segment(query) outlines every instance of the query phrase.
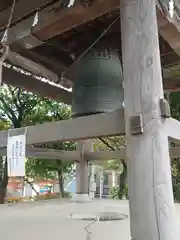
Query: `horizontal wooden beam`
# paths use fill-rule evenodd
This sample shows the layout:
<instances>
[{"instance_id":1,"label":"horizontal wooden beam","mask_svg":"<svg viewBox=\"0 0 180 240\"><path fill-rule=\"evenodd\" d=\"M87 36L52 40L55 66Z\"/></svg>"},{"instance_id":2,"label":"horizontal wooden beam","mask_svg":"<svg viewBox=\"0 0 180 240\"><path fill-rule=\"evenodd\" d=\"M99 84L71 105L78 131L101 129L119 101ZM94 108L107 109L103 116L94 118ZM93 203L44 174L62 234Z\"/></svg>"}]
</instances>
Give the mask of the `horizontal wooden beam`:
<instances>
[{"instance_id":1,"label":"horizontal wooden beam","mask_svg":"<svg viewBox=\"0 0 180 240\"><path fill-rule=\"evenodd\" d=\"M10 68L8 72L6 68L4 78L4 82L12 82L10 84L24 88L29 91L31 91L39 94L42 96L51 98L55 100L64 102L68 104L71 104L72 100L70 95L72 94L55 86L50 86L50 84L43 83L39 81L36 79L32 79L32 77L16 72L11 69ZM45 67L44 66L24 57L19 54L15 52L10 51L8 57L8 61L9 59L10 63L31 72L33 74L41 77L45 77L47 79L53 82L57 82L59 78L59 76L55 73ZM175 92L180 91L180 78L176 77L172 78L164 78L163 80L164 90L170 92ZM65 82L64 87L66 87L66 82L70 84L71 80L64 78ZM67 95L69 96L64 96Z\"/></svg>"},{"instance_id":2,"label":"horizontal wooden beam","mask_svg":"<svg viewBox=\"0 0 180 240\"><path fill-rule=\"evenodd\" d=\"M35 157L39 159L44 158L42 159L49 160L59 160L74 161L78 162L80 159L80 152L78 151L66 151L50 149L40 148L35 148L27 147L26 150L26 157ZM88 152L84 153L84 156L87 161L99 161L114 160L118 160L125 159L126 157L126 148L121 148L121 149L113 151L104 151ZM171 147L170 150L170 156L171 158L175 158L180 157L180 147ZM4 148L0 150L0 156L6 156L7 152L8 151Z\"/></svg>"},{"instance_id":3,"label":"horizontal wooden beam","mask_svg":"<svg viewBox=\"0 0 180 240\"><path fill-rule=\"evenodd\" d=\"M20 19L25 17L26 16L27 16L33 12L35 11L33 10L39 9L45 4L47 4L48 0L39 0L35 1L23 0L18 0L17 2L16 0L16 5L13 13L12 20L13 24L16 21L20 21ZM9 6L8 8L1 12L0 13L0 28L2 28L6 26L8 21L10 10L12 5L12 1L6 1ZM0 1L0 9L3 2L4 1Z\"/></svg>"},{"instance_id":4,"label":"horizontal wooden beam","mask_svg":"<svg viewBox=\"0 0 180 240\"><path fill-rule=\"evenodd\" d=\"M19 45L15 44L12 44L11 46L11 50L16 53L20 54L21 56L31 60L34 62L41 64L48 69L55 73L59 76L60 76L62 72L64 72L67 68L67 66L65 64L58 60L53 57L53 58L48 57L46 54L42 55L41 56L41 52L37 52L30 50L25 49ZM67 72L65 78L67 83L67 78L68 80L72 78L73 78L74 75L69 74L69 72Z\"/></svg>"},{"instance_id":5,"label":"horizontal wooden beam","mask_svg":"<svg viewBox=\"0 0 180 240\"><path fill-rule=\"evenodd\" d=\"M9 84L13 86L22 88L30 92L32 92L40 95L43 97L45 97L53 99L57 101L66 103L67 104L71 104L72 101L71 96L71 92L69 92L62 88L55 86L52 85L48 83L40 81L41 80L36 79L31 76L26 75L16 71L11 68L4 67L3 70L3 82L7 84Z\"/></svg>"},{"instance_id":6,"label":"horizontal wooden beam","mask_svg":"<svg viewBox=\"0 0 180 240\"><path fill-rule=\"evenodd\" d=\"M164 128L167 134L167 136L171 137L169 138L180 140L180 121L177 120L173 118L167 118L165 121Z\"/></svg>"},{"instance_id":7,"label":"horizontal wooden beam","mask_svg":"<svg viewBox=\"0 0 180 240\"><path fill-rule=\"evenodd\" d=\"M44 77L50 81L54 82L58 82L60 78L60 76L59 76L53 72L46 68L42 65L31 60L26 58L19 54L10 50L8 52L7 58L8 62L9 62L13 65L17 66L28 71L29 71L36 76Z\"/></svg>"},{"instance_id":8,"label":"horizontal wooden beam","mask_svg":"<svg viewBox=\"0 0 180 240\"><path fill-rule=\"evenodd\" d=\"M124 109L122 108L115 111L101 114L97 114L68 120L64 120L51 123L46 123L33 126L27 126L27 131L26 144L29 145L52 142L74 141L93 138L112 136L123 135L125 134L124 117ZM164 129L168 136L172 138L180 140L180 122L172 118L165 119ZM8 130L0 132L0 148L7 146ZM21 132L22 128L13 130L17 132Z\"/></svg>"},{"instance_id":9,"label":"horizontal wooden beam","mask_svg":"<svg viewBox=\"0 0 180 240\"><path fill-rule=\"evenodd\" d=\"M9 44L16 42L25 48L28 49L32 48L41 44L45 41L53 37L69 30L94 19L114 10L119 7L119 0L113 0L109 1L105 0L96 0L91 6L86 8L81 4L80 0L76 0L74 6L69 8L61 8L61 0L43 9L39 13L39 21L32 31L32 25L34 16L30 16L30 17L18 23L10 28L8 38ZM37 36L37 39L34 37Z\"/></svg>"},{"instance_id":10,"label":"horizontal wooden beam","mask_svg":"<svg viewBox=\"0 0 180 240\"><path fill-rule=\"evenodd\" d=\"M164 78L163 81L163 86L165 91L172 92L179 92L180 90L180 77L173 77L171 78Z\"/></svg>"},{"instance_id":11,"label":"horizontal wooden beam","mask_svg":"<svg viewBox=\"0 0 180 240\"><path fill-rule=\"evenodd\" d=\"M179 13L175 13L175 16L171 20L167 17L169 16L168 9L168 4L163 3L163 1L161 1L164 7L162 11L160 5L157 9L157 16L159 33L164 39L179 56L180 56L180 28L179 19L176 18L176 15Z\"/></svg>"},{"instance_id":12,"label":"horizontal wooden beam","mask_svg":"<svg viewBox=\"0 0 180 240\"><path fill-rule=\"evenodd\" d=\"M120 135L124 134L125 127L124 126L124 108L115 111L102 114L97 114L93 115L69 120L65 120L51 123L46 123L27 127L27 131L26 144L29 145L52 142L63 141L74 141L84 139L100 137ZM8 131L0 131L0 147L6 147L7 143ZM22 129L16 129L17 132Z\"/></svg>"},{"instance_id":13,"label":"horizontal wooden beam","mask_svg":"<svg viewBox=\"0 0 180 240\"><path fill-rule=\"evenodd\" d=\"M94 160L98 161L109 160L113 160L118 159L116 160L125 159L126 155L126 149L124 148L119 149L121 150L111 151L104 151L90 152L89 154L89 152L85 154L85 158L89 161L94 161Z\"/></svg>"},{"instance_id":14,"label":"horizontal wooden beam","mask_svg":"<svg viewBox=\"0 0 180 240\"><path fill-rule=\"evenodd\" d=\"M126 159L126 148L121 148L121 149L113 151L100 151L88 153L86 155L86 159L90 160L88 161L93 161L95 160L100 161L111 160L115 160ZM175 158L180 157L180 147L170 147L170 156L171 158Z\"/></svg>"},{"instance_id":15,"label":"horizontal wooden beam","mask_svg":"<svg viewBox=\"0 0 180 240\"><path fill-rule=\"evenodd\" d=\"M9 33L9 44L15 42L27 49L33 48L44 43L47 40L57 35L59 35L67 31L80 25L90 21L103 15L109 12L111 12L119 8L120 3L119 0L113 0L109 1L105 0L95 0L91 7L84 8L80 2L80 0L76 0L74 6L70 8L61 8L61 0L44 8L39 11L39 21L32 31L32 26L34 15L30 15L25 18L10 28ZM157 10L157 14L159 31L161 35L171 46L177 53L180 52L180 47L179 42L180 36L178 28L178 24L176 20L171 23L161 10L161 8L158 4ZM21 16L26 15L27 9L36 9L40 2L38 1L31 4L24 1L20 0L17 5L17 14L13 15L15 21L18 15L20 18L20 13L21 11ZM0 14L0 23L5 24L7 23L8 9ZM44 3L44 0L39 0L43 3ZM169 7L165 5L166 8Z\"/></svg>"},{"instance_id":16,"label":"horizontal wooden beam","mask_svg":"<svg viewBox=\"0 0 180 240\"><path fill-rule=\"evenodd\" d=\"M79 153L76 151L64 151L52 149L41 148L27 147L26 150L26 157L33 157L47 159L64 160L72 160L79 161L80 157L80 153ZM6 156L7 154L7 149L5 148L0 148L0 156Z\"/></svg>"},{"instance_id":17,"label":"horizontal wooden beam","mask_svg":"<svg viewBox=\"0 0 180 240\"><path fill-rule=\"evenodd\" d=\"M48 159L66 160L72 160L79 161L80 157L80 153L79 153L76 151L65 151L53 149L39 148L35 148L27 147L26 152L26 156L28 157L32 157Z\"/></svg>"},{"instance_id":18,"label":"horizontal wooden beam","mask_svg":"<svg viewBox=\"0 0 180 240\"><path fill-rule=\"evenodd\" d=\"M44 66L42 64L36 63L36 62L25 57L20 54L10 50L8 54L8 59L10 63L14 65L24 69L31 72L33 74L37 76L43 77L49 80L49 81L56 82L60 81L60 75L59 75L52 71L48 69ZM180 78L176 77L172 78L164 78L163 80L164 90L169 92L180 91ZM71 83L71 88L73 84L72 81L66 78L64 78L64 87L66 87L66 83Z\"/></svg>"}]
</instances>

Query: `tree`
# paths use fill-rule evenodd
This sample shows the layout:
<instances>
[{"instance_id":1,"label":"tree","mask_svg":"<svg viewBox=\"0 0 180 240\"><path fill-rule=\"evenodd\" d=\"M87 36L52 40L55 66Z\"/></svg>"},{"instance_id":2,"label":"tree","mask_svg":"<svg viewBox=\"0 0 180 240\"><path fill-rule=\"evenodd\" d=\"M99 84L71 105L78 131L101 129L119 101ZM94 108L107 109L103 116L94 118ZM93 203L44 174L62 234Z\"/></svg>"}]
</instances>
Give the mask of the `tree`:
<instances>
[{"instance_id":1,"label":"tree","mask_svg":"<svg viewBox=\"0 0 180 240\"><path fill-rule=\"evenodd\" d=\"M127 173L127 165L124 159L119 159L121 160L113 160L107 161L104 163L103 163L106 168L111 169L115 169L120 171L119 181L118 198L121 199L124 197L124 193L127 183L126 185ZM99 139L103 145L98 145L100 149L104 149L113 151L117 150L121 147L125 147L125 142L123 137L114 137L112 138L99 138Z\"/></svg>"},{"instance_id":2,"label":"tree","mask_svg":"<svg viewBox=\"0 0 180 240\"><path fill-rule=\"evenodd\" d=\"M58 177L59 186L59 190L62 198L63 196L64 198L64 178L65 178L71 174L73 170L72 167L73 167L73 163L71 159L68 161L58 160L38 159L34 158L30 158L27 160L26 167L26 175L31 178L36 179L54 179ZM56 143L38 146L39 147L54 149L59 150L74 150L76 145L72 142L63 142L65 143L60 143L56 144Z\"/></svg>"},{"instance_id":3,"label":"tree","mask_svg":"<svg viewBox=\"0 0 180 240\"><path fill-rule=\"evenodd\" d=\"M0 119L4 125L6 123L12 128L18 128L24 126L36 124L51 121L61 120L70 118L71 114L71 109L67 105L58 103L58 102L43 98L18 88L15 88L9 85L4 85L0 91ZM65 167L66 163L62 163L53 161L46 160L28 159L26 163L28 169L30 173L35 173L40 176L43 176L48 173L50 178L51 173L53 172L46 169L58 169L59 173L60 181L64 178L60 174L60 169L62 168L64 173L68 168ZM0 165L4 170L1 178L0 189L0 203L4 203L4 197L5 197L8 180L7 171L7 158L6 161ZM39 147L54 148L63 150L67 150L68 144L69 143L53 144L48 144L39 146ZM36 166L36 171L34 170ZM32 167L30 170L30 166ZM62 182L61 187L62 189ZM44 175L41 174L44 173Z\"/></svg>"},{"instance_id":4,"label":"tree","mask_svg":"<svg viewBox=\"0 0 180 240\"><path fill-rule=\"evenodd\" d=\"M30 115L35 111L35 107L40 99L37 96L22 90L18 88L14 88L9 85L3 85L5 86L1 87L0 94L0 119L4 125L7 125L12 128L18 128L22 126L24 121L25 117ZM1 158L1 163L0 168L1 166L0 198L0 204L3 204L5 199L7 184L8 184L7 163L7 157L5 160Z\"/></svg>"},{"instance_id":5,"label":"tree","mask_svg":"<svg viewBox=\"0 0 180 240\"><path fill-rule=\"evenodd\" d=\"M180 158L176 158L171 160L172 178L173 189L174 197L174 198L176 202L180 202ZM176 120L180 120L180 94L177 92L175 93L168 94L168 99L170 104L172 117L178 119ZM176 145L174 143L170 143L170 144L172 147Z\"/></svg>"},{"instance_id":6,"label":"tree","mask_svg":"<svg viewBox=\"0 0 180 240\"><path fill-rule=\"evenodd\" d=\"M26 171L30 177L38 178L53 179L57 176L58 177L59 187L61 197L64 197L64 185L63 185L66 175L71 173L73 164L72 159L68 161L62 161L61 159L57 160L39 159L32 159L32 158L27 161L28 171ZM31 119L31 123L35 124L45 122L42 120L49 121L53 121L66 120L70 118L71 116L71 108L67 105L46 99L44 101L39 104L38 105L38 110L36 114L32 115L31 116L27 122ZM42 144L36 145L36 147L53 149L60 150L65 150L69 151L71 150L75 150L75 143L73 142L60 142L58 143L54 143Z\"/></svg>"}]
</instances>

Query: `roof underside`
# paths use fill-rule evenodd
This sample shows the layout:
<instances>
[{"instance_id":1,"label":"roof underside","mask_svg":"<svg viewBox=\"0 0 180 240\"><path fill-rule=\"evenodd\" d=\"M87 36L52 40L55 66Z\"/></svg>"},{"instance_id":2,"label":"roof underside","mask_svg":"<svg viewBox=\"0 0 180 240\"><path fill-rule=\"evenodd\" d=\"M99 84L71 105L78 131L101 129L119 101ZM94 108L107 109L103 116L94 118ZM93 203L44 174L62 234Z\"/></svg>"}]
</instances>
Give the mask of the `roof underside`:
<instances>
[{"instance_id":1,"label":"roof underside","mask_svg":"<svg viewBox=\"0 0 180 240\"><path fill-rule=\"evenodd\" d=\"M63 82L60 83L69 88L73 85L73 68L69 68L73 62L77 60L87 49L102 33L110 25L119 17L119 0L90 0L90 6L85 7L82 0L76 0L73 7L67 8L64 4L70 1L55 1L39 0L33 1L21 0L17 0L12 23L9 33L10 52L8 57L7 62L26 70L34 75L44 77L59 84L61 73L66 70L66 74ZM167 5L157 5L157 14L159 31L160 49L161 59L163 71L164 86L166 90L180 90L180 57L180 47L178 44L180 41L179 25L175 18L171 24L166 17ZM13 73L12 69L6 69L4 72L4 81L13 85L22 87L34 92L38 92L43 95L49 97L71 103L71 94L64 90L55 86L50 89L48 84L42 83L37 79L17 73ZM100 40L108 42L118 50L121 57L121 39L120 22L119 18ZM1 34L2 36L7 22L12 0L0 0L0 24ZM32 25L37 8L39 20L37 25L32 29ZM176 6L176 16L178 16L178 3ZM12 79L13 74L16 76Z\"/></svg>"}]
</instances>

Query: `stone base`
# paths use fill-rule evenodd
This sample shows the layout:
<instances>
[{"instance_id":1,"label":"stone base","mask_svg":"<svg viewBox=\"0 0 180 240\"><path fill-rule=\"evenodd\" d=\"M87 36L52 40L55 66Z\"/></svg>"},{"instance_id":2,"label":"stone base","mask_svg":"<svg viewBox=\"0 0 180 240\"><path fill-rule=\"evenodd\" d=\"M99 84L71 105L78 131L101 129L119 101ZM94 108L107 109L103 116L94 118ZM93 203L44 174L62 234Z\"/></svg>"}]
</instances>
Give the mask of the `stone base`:
<instances>
[{"instance_id":1,"label":"stone base","mask_svg":"<svg viewBox=\"0 0 180 240\"><path fill-rule=\"evenodd\" d=\"M87 194L76 194L72 196L72 201L74 201L80 203L91 202L92 201L91 197Z\"/></svg>"}]
</instances>

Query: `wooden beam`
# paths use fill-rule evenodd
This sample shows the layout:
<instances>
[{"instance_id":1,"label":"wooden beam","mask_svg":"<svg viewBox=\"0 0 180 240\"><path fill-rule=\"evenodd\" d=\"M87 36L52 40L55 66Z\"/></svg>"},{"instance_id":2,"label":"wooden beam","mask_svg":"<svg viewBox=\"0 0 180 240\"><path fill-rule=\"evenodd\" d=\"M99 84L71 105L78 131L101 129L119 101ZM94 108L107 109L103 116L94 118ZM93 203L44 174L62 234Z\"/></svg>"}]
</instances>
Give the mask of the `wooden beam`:
<instances>
[{"instance_id":1,"label":"wooden beam","mask_svg":"<svg viewBox=\"0 0 180 240\"><path fill-rule=\"evenodd\" d=\"M36 62L25 57L18 53L14 52L10 50L8 54L8 59L10 63L26 70L37 76L43 77L53 82L58 82L59 79L60 81L60 76L57 74L48 69L44 66ZM164 78L163 81L164 90L170 92L180 91L180 78L176 77L172 78ZM70 83L71 80L65 78L64 80L68 82L66 83Z\"/></svg>"},{"instance_id":2,"label":"wooden beam","mask_svg":"<svg viewBox=\"0 0 180 240\"><path fill-rule=\"evenodd\" d=\"M26 75L16 71L11 68L8 68L4 67L3 70L3 81L4 83L9 84L13 86L22 88L30 92L32 92L40 95L43 97L50 98L60 102L63 102L67 104L71 104L72 100L71 99L71 92L69 92L59 87L54 86L48 83L40 81L41 80L36 79L31 76Z\"/></svg>"},{"instance_id":3,"label":"wooden beam","mask_svg":"<svg viewBox=\"0 0 180 240\"><path fill-rule=\"evenodd\" d=\"M62 82L60 75L65 69L65 66L63 66L62 65L60 61L58 67L60 68L59 69L58 73L51 70L50 69L50 63L52 64L50 60L49 61L45 58L39 55L29 51L25 50L23 52L24 54L29 56L29 58L26 57L14 51L10 50L9 49L7 57L7 61L11 64L18 67L30 72L34 75L40 77L45 78L50 81L52 82L59 83L61 82L61 85L63 85L63 87L72 87L72 81L64 77ZM39 61L39 58L44 60L45 61L45 65L43 62L42 65ZM53 69L57 68L54 66L58 63L54 63L54 65ZM33 56L34 60L30 58Z\"/></svg>"},{"instance_id":4,"label":"wooden beam","mask_svg":"<svg viewBox=\"0 0 180 240\"><path fill-rule=\"evenodd\" d=\"M179 158L180 156L180 147L171 147L170 150L170 157L173 158Z\"/></svg>"},{"instance_id":5,"label":"wooden beam","mask_svg":"<svg viewBox=\"0 0 180 240\"><path fill-rule=\"evenodd\" d=\"M119 109L115 111L102 114L97 114L93 115L69 120L65 120L51 123L46 123L27 127L27 133L26 144L29 145L43 143L62 141L78 140L98 137L109 136L120 135L124 134L124 123L123 119L124 115L124 109ZM6 147L7 143L8 131L0 131L0 147ZM121 124L118 124L120 120ZM18 131L18 129L15 130Z\"/></svg>"},{"instance_id":6,"label":"wooden beam","mask_svg":"<svg viewBox=\"0 0 180 240\"><path fill-rule=\"evenodd\" d=\"M176 232L174 228L175 213L172 188L171 173L169 154L168 138L164 129L159 107L159 99L163 98L163 94L161 70L158 36L156 13L156 0L137 0L133 1L121 0L121 21L123 66L124 86L125 123L127 144L126 153L129 173L128 176L129 182L128 186L129 192L130 221L131 237L133 239L159 240L172 239L176 239Z\"/></svg>"},{"instance_id":7,"label":"wooden beam","mask_svg":"<svg viewBox=\"0 0 180 240\"><path fill-rule=\"evenodd\" d=\"M165 78L163 79L163 83L164 91L171 92L179 92L180 90L180 77L173 77L171 78Z\"/></svg>"},{"instance_id":8,"label":"wooden beam","mask_svg":"<svg viewBox=\"0 0 180 240\"><path fill-rule=\"evenodd\" d=\"M117 159L115 160L125 159L127 162L126 155L126 148L121 148L121 149L113 151L99 151L90 153L86 153L86 159L88 159L88 161L100 161L113 160ZM180 147L170 147L170 157L172 158L176 158L180 157Z\"/></svg>"},{"instance_id":9,"label":"wooden beam","mask_svg":"<svg viewBox=\"0 0 180 240\"><path fill-rule=\"evenodd\" d=\"M58 82L60 78L60 76L59 76L53 72L46 68L42 65L24 57L17 53L10 50L8 52L7 59L11 64L19 67L30 72L36 76L44 77L50 81L54 82Z\"/></svg>"},{"instance_id":10,"label":"wooden beam","mask_svg":"<svg viewBox=\"0 0 180 240\"><path fill-rule=\"evenodd\" d=\"M109 1L103 0L95 0L91 7L84 8L79 0L76 0L74 6L70 8L61 8L61 0L45 8L39 12L39 21L35 28L32 31L32 26L34 15L18 23L9 29L9 44L16 42L25 48L28 49L32 48L41 44L45 41L53 37L69 30L94 19L114 10L119 7L119 0L113 0ZM37 36L38 40L34 40L35 36ZM33 39L31 38L33 34Z\"/></svg>"},{"instance_id":11,"label":"wooden beam","mask_svg":"<svg viewBox=\"0 0 180 240\"><path fill-rule=\"evenodd\" d=\"M67 69L67 66L65 65L61 62L56 59L49 57L45 54L45 57L43 54L35 52L36 51L31 50L27 50L20 46L16 44L12 44L11 46L11 50L14 52L18 53L22 56L33 61L41 64L52 71L53 72L59 75ZM67 75L66 79L67 81L67 78L70 79L75 75L69 75L69 72L67 72L66 77Z\"/></svg>"},{"instance_id":12,"label":"wooden beam","mask_svg":"<svg viewBox=\"0 0 180 240\"><path fill-rule=\"evenodd\" d=\"M37 76L43 77L49 80L49 81L56 82L60 79L60 76L57 74L48 69L44 66L36 62L25 57L18 53L11 51L9 51L8 58L9 62L12 64L31 72L33 74ZM164 90L170 92L180 91L180 78L176 77L172 78L164 78L163 81ZM70 84L70 82L72 86L72 81L68 79L65 78L65 84ZM58 101L60 96L58 92L58 96L56 95L56 91L54 91L55 94L57 98ZM47 98L49 94L49 88L47 94ZM45 96L45 92L44 91L42 96ZM69 75L72 75L70 72ZM36 90L39 92L39 89Z\"/></svg>"},{"instance_id":13,"label":"wooden beam","mask_svg":"<svg viewBox=\"0 0 180 240\"><path fill-rule=\"evenodd\" d=\"M164 127L164 131L166 131L167 136L169 136L171 138L175 139L180 140L180 121L177 120L173 118L169 118L165 120Z\"/></svg>"},{"instance_id":14,"label":"wooden beam","mask_svg":"<svg viewBox=\"0 0 180 240\"><path fill-rule=\"evenodd\" d=\"M79 161L80 155L77 151L64 151L52 149L38 148L27 147L26 150L26 157L31 157L42 158L46 160L50 159L63 160L72 160ZM0 156L6 156L7 152L7 149L5 148L0 148Z\"/></svg>"},{"instance_id":15,"label":"wooden beam","mask_svg":"<svg viewBox=\"0 0 180 240\"><path fill-rule=\"evenodd\" d=\"M12 20L13 24L16 21L18 21L26 16L27 16L33 12L37 9L39 9L45 4L50 1L45 0L41 0L33 1L29 2L28 0L18 0L17 2L16 0L16 5L13 13ZM10 11L10 9L12 5L12 1L9 1L10 3L8 8L1 12L0 13L0 28L2 28L7 25L8 20ZM1 6L1 1L0 3L0 8Z\"/></svg>"},{"instance_id":16,"label":"wooden beam","mask_svg":"<svg viewBox=\"0 0 180 240\"><path fill-rule=\"evenodd\" d=\"M109 160L118 159L116 160L125 159L126 157L126 149L124 148L119 149L121 150L111 151L100 151L88 153L84 154L86 155L86 159L89 161L95 161L93 160L100 161Z\"/></svg>"},{"instance_id":17,"label":"wooden beam","mask_svg":"<svg viewBox=\"0 0 180 240\"><path fill-rule=\"evenodd\" d=\"M38 148L27 147L26 150L26 157L33 157L46 159L67 160L72 160L79 161L80 157L80 152L78 151L65 151L52 149ZM87 161L98 161L117 160L126 159L126 148L121 148L121 149L113 151L105 151L89 152L85 152L84 155ZM172 158L176 158L180 157L180 147L171 147L170 150L170 157ZM0 148L0 156L6 156L7 152L6 148Z\"/></svg>"},{"instance_id":18,"label":"wooden beam","mask_svg":"<svg viewBox=\"0 0 180 240\"><path fill-rule=\"evenodd\" d=\"M32 157L48 159L71 160L79 161L80 157L80 154L76 151L65 151L53 149L37 148L27 147L26 149L27 155L25 156Z\"/></svg>"},{"instance_id":19,"label":"wooden beam","mask_svg":"<svg viewBox=\"0 0 180 240\"><path fill-rule=\"evenodd\" d=\"M27 17L22 21L18 21L15 25L10 28L9 35L9 44L16 42L22 46L27 49L33 48L44 43L47 40L57 35L59 35L67 31L80 25L90 21L103 15L109 12L111 12L119 8L119 0L113 0L109 1L103 0L99 0L95 1L91 7L84 8L81 4L79 0L76 0L74 6L70 8L61 8L61 0L39 11L39 22L32 32L32 24L34 17L34 13L33 15L29 14L33 10L40 8L36 6L39 6L45 3L45 0L34 1L30 4L25 1L21 0L17 3L15 14L14 12L13 16L14 20L22 17L28 13ZM159 31L161 35L171 46L177 53L180 52L180 48L179 44L180 40L180 36L179 31L177 25L177 21L173 23L169 21L160 9L160 7L158 4L157 10L157 14ZM9 11L9 8L0 14L0 20L1 26L6 25Z\"/></svg>"},{"instance_id":20,"label":"wooden beam","mask_svg":"<svg viewBox=\"0 0 180 240\"><path fill-rule=\"evenodd\" d=\"M160 34L164 39L179 56L180 56L180 28L179 19L177 22L176 18L173 18L170 22L167 16L169 15L168 10L168 6L165 6L168 4L164 4L163 1L161 1L164 6L164 11L162 11L160 7L156 9L158 10L157 11L158 29Z\"/></svg>"},{"instance_id":21,"label":"wooden beam","mask_svg":"<svg viewBox=\"0 0 180 240\"><path fill-rule=\"evenodd\" d=\"M88 198L89 188L89 179L88 172L89 174L88 166L88 162L86 158L86 153L88 152L92 152L93 150L93 142L90 140L82 140L84 141L79 141L77 145L77 153L78 151L80 156L79 161L79 163L77 163L76 168L76 194L78 198L78 199L76 200L81 200L79 199L80 197L82 201L84 198Z\"/></svg>"}]
</instances>

